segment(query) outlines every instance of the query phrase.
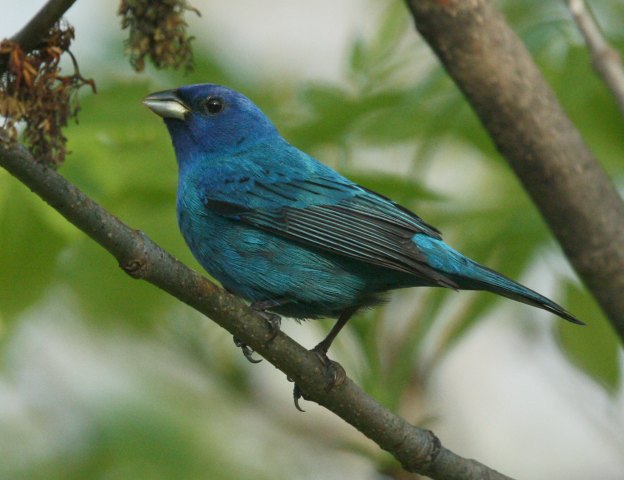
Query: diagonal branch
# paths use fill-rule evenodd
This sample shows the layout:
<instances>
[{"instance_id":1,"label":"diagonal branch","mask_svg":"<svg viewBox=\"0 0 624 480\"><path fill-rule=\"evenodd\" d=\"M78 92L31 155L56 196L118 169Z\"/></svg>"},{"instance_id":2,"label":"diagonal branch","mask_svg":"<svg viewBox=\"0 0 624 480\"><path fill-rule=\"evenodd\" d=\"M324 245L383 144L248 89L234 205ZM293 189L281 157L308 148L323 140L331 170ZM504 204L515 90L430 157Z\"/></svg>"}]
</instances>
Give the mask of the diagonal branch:
<instances>
[{"instance_id":1,"label":"diagonal branch","mask_svg":"<svg viewBox=\"0 0 624 480\"><path fill-rule=\"evenodd\" d=\"M49 0L28 22L22 29L11 37L12 41L20 45L21 49L26 53L35 49L46 36L55 23L59 21L68 9L74 4L76 0ZM7 70L8 55L0 55L0 76Z\"/></svg>"},{"instance_id":2,"label":"diagonal branch","mask_svg":"<svg viewBox=\"0 0 624 480\"><path fill-rule=\"evenodd\" d=\"M143 233L127 226L87 196L57 172L34 160L22 146L7 147L0 129L0 164L73 224L110 252L129 275L151 283L206 315L256 351L297 383L305 394L305 398L316 402L330 410L389 452L409 471L428 475L436 479L482 479L503 480L507 477L471 459L465 459L444 448L432 432L413 426L378 403L347 378L342 384L326 392L322 366L318 357L281 332L268 343L271 333L265 321L242 302L184 265L162 249Z\"/></svg>"},{"instance_id":3,"label":"diagonal branch","mask_svg":"<svg viewBox=\"0 0 624 480\"><path fill-rule=\"evenodd\" d=\"M605 39L595 19L584 0L566 0L567 5L590 50L592 59L592 64L597 73L599 74L614 96L622 115L624 115L624 68L619 54Z\"/></svg>"},{"instance_id":4,"label":"diagonal branch","mask_svg":"<svg viewBox=\"0 0 624 480\"><path fill-rule=\"evenodd\" d=\"M37 47L37 45L47 34L52 27L65 13L73 4L77 0L49 0L25 26L10 39L18 43L25 52L27 52Z\"/></svg>"},{"instance_id":5,"label":"diagonal branch","mask_svg":"<svg viewBox=\"0 0 624 480\"><path fill-rule=\"evenodd\" d=\"M429 44L474 109L499 150L506 158L539 209L575 269L610 320L620 337L624 340L624 205L617 191L558 102L555 95L542 76L525 47L490 0L444 0L406 0L418 30Z\"/></svg>"}]
</instances>

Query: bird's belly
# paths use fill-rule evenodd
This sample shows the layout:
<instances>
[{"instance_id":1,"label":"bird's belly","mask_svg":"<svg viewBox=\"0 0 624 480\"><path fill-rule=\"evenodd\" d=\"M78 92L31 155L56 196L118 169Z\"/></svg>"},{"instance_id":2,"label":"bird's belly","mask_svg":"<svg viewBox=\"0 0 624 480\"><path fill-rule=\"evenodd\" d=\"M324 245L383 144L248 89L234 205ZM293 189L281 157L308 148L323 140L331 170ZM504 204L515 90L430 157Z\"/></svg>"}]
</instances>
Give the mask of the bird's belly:
<instances>
[{"instance_id":1,"label":"bird's belly","mask_svg":"<svg viewBox=\"0 0 624 480\"><path fill-rule=\"evenodd\" d=\"M279 313L300 318L307 318L336 315L348 307L375 303L378 299L376 294L387 289L403 286L397 283L396 273L342 257L310 249L285 239L216 215L198 217L179 214L178 218L183 236L199 263L228 290L252 302L271 300L285 303L282 307L274 309Z\"/></svg>"}]
</instances>

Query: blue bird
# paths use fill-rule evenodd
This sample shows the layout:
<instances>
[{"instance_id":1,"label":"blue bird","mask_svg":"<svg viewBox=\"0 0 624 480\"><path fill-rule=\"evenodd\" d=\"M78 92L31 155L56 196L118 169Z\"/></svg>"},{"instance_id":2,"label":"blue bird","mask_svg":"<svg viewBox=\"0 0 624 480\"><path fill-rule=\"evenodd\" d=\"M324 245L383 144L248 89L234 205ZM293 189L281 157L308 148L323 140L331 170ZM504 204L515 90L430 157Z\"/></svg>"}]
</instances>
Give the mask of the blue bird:
<instances>
[{"instance_id":1,"label":"blue bird","mask_svg":"<svg viewBox=\"0 0 624 480\"><path fill-rule=\"evenodd\" d=\"M576 324L584 324L553 301L462 255L444 242L439 231L406 208L385 197L355 183L286 142L263 112L245 96L225 87L212 84L198 84L152 94L144 99L144 104L163 118L171 137L179 169L177 212L180 229L189 247L201 265L229 291L242 297L274 323L278 314L301 319L338 316L336 324L314 351L324 359L335 336L358 309L378 303L387 290L407 287L434 286L462 290L485 290L548 311Z\"/></svg>"}]
</instances>

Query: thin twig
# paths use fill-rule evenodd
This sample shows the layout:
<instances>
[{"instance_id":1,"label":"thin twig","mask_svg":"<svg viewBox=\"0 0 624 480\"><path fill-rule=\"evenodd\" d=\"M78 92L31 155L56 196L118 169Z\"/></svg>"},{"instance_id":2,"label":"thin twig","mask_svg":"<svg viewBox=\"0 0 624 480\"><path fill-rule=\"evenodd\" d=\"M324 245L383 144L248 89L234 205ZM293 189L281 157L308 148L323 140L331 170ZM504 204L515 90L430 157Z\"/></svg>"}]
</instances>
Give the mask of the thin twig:
<instances>
[{"instance_id":1,"label":"thin twig","mask_svg":"<svg viewBox=\"0 0 624 480\"><path fill-rule=\"evenodd\" d=\"M607 41L603 35L593 15L584 0L566 0L566 3L591 52L592 62L593 67L603 80L612 93L615 98L621 113L624 117L624 67L619 54Z\"/></svg>"},{"instance_id":2,"label":"thin twig","mask_svg":"<svg viewBox=\"0 0 624 480\"><path fill-rule=\"evenodd\" d=\"M455 479L459 480L482 479L502 480L509 478L476 461L460 457L442 446L432 432L413 426L371 398L349 379L327 392L321 363L315 354L307 350L280 331L273 340L267 341L273 334L266 321L236 297L229 294L175 259L141 232L127 226L87 196L57 172L38 162L21 146L5 146L0 129L0 164L73 224L110 252L129 275L149 282L165 291L209 317L244 343L248 345L296 382L305 394L305 398L316 402L338 415L395 457L406 470L431 476L435 479Z\"/></svg>"}]
</instances>

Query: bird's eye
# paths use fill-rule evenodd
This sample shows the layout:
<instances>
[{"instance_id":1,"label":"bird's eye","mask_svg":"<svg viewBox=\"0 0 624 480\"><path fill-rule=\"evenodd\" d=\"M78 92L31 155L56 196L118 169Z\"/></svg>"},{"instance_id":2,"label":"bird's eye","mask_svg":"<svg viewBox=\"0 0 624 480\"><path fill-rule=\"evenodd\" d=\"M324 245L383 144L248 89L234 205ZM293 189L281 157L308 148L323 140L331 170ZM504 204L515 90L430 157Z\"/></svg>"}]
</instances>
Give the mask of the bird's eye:
<instances>
[{"instance_id":1,"label":"bird's eye","mask_svg":"<svg viewBox=\"0 0 624 480\"><path fill-rule=\"evenodd\" d=\"M225 104L223 98L218 96L211 96L206 99L204 103L204 107L207 113L213 115L220 113L223 109Z\"/></svg>"}]
</instances>

